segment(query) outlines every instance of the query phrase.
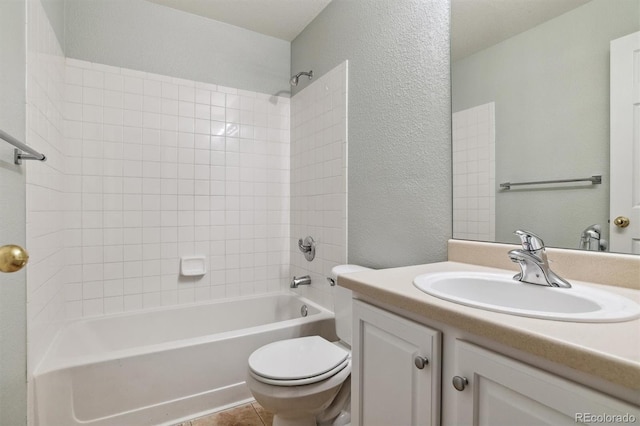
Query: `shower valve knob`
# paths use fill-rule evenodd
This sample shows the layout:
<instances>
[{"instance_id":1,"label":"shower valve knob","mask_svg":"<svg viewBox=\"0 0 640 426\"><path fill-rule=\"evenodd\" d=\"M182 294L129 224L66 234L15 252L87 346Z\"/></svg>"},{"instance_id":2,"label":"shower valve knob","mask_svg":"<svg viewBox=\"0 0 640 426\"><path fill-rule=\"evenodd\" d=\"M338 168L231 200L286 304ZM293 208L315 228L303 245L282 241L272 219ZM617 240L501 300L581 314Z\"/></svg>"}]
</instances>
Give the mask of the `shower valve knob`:
<instances>
[{"instance_id":1,"label":"shower valve knob","mask_svg":"<svg viewBox=\"0 0 640 426\"><path fill-rule=\"evenodd\" d=\"M314 240L311 236L308 236L303 239L298 239L298 246L299 250L303 253L306 260L311 262L315 257L316 248L316 244Z\"/></svg>"}]
</instances>

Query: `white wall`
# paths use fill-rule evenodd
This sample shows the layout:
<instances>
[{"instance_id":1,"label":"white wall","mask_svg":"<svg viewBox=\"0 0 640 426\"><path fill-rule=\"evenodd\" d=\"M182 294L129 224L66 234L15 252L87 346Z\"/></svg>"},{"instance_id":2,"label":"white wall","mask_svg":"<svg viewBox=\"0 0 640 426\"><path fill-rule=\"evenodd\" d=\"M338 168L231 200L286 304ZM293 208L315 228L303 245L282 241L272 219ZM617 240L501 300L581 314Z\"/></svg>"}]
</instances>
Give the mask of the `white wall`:
<instances>
[{"instance_id":1,"label":"white wall","mask_svg":"<svg viewBox=\"0 0 640 426\"><path fill-rule=\"evenodd\" d=\"M311 286L302 286L296 291L328 308L333 309L330 286L326 280L334 266L346 263L347 259L347 77L347 62L343 62L294 96L291 101L291 134L291 254L291 276L311 275ZM311 235L316 242L316 258L309 263L297 247L298 239Z\"/></svg>"},{"instance_id":2,"label":"white wall","mask_svg":"<svg viewBox=\"0 0 640 426\"><path fill-rule=\"evenodd\" d=\"M289 42L143 0L65 0L65 37L67 57L115 66L264 93L289 95L289 86L290 46Z\"/></svg>"},{"instance_id":3,"label":"white wall","mask_svg":"<svg viewBox=\"0 0 640 426\"><path fill-rule=\"evenodd\" d=\"M26 424L27 401L26 380L26 269L19 272L10 274L0 273L0 424L17 426ZM0 56L2 60L0 71L0 128L23 142L25 138L25 68L26 60L25 29L25 0L15 0L13 1L0 1ZM13 147L0 139L0 193L2 197L0 204L0 246L7 244L17 244L25 247L25 182L24 167L13 165Z\"/></svg>"},{"instance_id":4,"label":"white wall","mask_svg":"<svg viewBox=\"0 0 640 426\"><path fill-rule=\"evenodd\" d=\"M69 152L70 210L67 283L65 287L66 313L67 318L98 315L280 290L287 277L289 225L289 99L231 88L71 59L67 59L65 117ZM205 255L208 272L204 277L179 277L179 258L192 255Z\"/></svg>"}]
</instances>

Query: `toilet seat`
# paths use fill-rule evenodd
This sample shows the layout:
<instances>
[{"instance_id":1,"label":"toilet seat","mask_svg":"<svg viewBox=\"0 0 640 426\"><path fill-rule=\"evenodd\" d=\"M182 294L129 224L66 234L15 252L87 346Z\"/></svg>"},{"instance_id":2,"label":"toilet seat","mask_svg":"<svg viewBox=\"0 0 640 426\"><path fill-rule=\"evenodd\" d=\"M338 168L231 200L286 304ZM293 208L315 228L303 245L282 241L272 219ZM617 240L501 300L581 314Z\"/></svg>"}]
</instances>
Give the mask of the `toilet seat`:
<instances>
[{"instance_id":1,"label":"toilet seat","mask_svg":"<svg viewBox=\"0 0 640 426\"><path fill-rule=\"evenodd\" d=\"M272 379L266 378L258 375L252 371L249 371L252 377L261 382L267 384L277 386L299 386L312 384L320 382L335 375L347 367L350 369L350 359L347 359L335 368L329 371L319 375L307 378L290 380Z\"/></svg>"},{"instance_id":2,"label":"toilet seat","mask_svg":"<svg viewBox=\"0 0 640 426\"><path fill-rule=\"evenodd\" d=\"M264 346L253 352L249 358L250 375L261 382L278 386L295 386L316 383L334 375L350 364L350 352L318 336L309 336L300 338L291 339L275 342Z\"/></svg>"}]
</instances>

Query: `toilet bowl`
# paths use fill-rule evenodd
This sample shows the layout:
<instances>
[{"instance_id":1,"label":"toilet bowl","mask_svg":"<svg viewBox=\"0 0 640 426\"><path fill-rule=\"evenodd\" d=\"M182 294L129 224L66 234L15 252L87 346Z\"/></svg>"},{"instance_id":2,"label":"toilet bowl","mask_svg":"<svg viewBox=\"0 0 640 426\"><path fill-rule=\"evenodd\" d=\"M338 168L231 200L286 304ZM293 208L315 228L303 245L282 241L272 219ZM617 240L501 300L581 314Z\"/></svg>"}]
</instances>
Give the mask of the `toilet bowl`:
<instances>
[{"instance_id":1,"label":"toilet bowl","mask_svg":"<svg viewBox=\"0 0 640 426\"><path fill-rule=\"evenodd\" d=\"M343 426L349 424L351 356L351 291L340 287L334 287L334 307L336 319L336 331L341 340L337 342L330 342L319 336L309 336L273 342L258 349L251 354L248 361L249 368L246 382L254 398L267 410L274 414L273 426L314 426L318 424L337 426ZM338 275L369 269L355 265L341 265L332 269L332 277L335 281Z\"/></svg>"}]
</instances>

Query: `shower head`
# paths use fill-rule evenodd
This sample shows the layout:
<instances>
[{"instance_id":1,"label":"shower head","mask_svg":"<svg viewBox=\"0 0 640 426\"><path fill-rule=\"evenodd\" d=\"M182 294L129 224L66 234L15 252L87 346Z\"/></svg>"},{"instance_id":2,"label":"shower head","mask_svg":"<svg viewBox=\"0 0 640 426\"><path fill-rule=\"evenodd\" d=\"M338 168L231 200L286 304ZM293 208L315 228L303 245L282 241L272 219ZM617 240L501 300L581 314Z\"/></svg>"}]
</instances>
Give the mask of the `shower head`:
<instances>
[{"instance_id":1,"label":"shower head","mask_svg":"<svg viewBox=\"0 0 640 426\"><path fill-rule=\"evenodd\" d=\"M313 76L313 71L311 70L308 72L300 72L297 74L291 77L290 82L291 85L293 86L297 86L299 81L300 76L304 75L309 77L309 80L311 80Z\"/></svg>"}]
</instances>

